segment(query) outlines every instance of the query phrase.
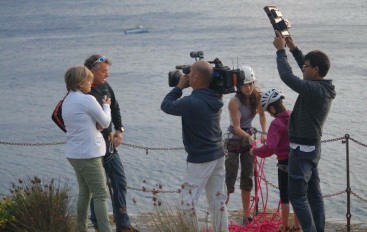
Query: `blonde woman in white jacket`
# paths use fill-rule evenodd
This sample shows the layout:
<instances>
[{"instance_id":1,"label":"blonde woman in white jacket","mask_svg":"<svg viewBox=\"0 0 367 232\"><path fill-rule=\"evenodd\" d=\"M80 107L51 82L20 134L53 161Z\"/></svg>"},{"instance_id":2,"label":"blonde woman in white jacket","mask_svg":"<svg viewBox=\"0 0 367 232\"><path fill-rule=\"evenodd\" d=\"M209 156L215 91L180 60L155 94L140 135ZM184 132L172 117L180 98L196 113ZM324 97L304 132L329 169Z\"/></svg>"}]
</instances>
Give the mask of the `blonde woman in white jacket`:
<instances>
[{"instance_id":1,"label":"blonde woman in white jacket","mask_svg":"<svg viewBox=\"0 0 367 232\"><path fill-rule=\"evenodd\" d=\"M65 124L67 140L66 143L65 155L75 171L79 187L79 193L77 203L77 221L78 231L83 232L87 232L87 221L89 205L91 197L93 196L97 220L100 232L112 232L108 221L107 202L108 193L107 193L105 172L102 163L102 158L106 152L106 148L104 140L100 130L109 126L111 120L110 99L103 100L103 109L94 97L85 93L91 92L91 86L93 82L93 74L84 66L70 67L65 74L65 81L68 94L65 98L62 107L62 116Z\"/></svg>"}]
</instances>

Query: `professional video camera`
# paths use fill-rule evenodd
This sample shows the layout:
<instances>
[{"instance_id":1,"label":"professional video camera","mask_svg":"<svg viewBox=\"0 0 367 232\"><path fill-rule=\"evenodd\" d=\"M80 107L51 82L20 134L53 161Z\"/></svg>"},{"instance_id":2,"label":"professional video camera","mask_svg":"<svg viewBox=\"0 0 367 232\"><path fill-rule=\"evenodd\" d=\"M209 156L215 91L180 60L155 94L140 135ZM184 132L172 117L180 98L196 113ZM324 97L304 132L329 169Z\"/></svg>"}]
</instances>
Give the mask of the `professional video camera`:
<instances>
[{"instance_id":1,"label":"professional video camera","mask_svg":"<svg viewBox=\"0 0 367 232\"><path fill-rule=\"evenodd\" d=\"M217 58L212 61L207 61L211 64L214 64L213 71L212 80L210 88L220 94L226 94L236 92L238 88L238 83L241 83L241 79L243 82L245 75L243 71L239 69L231 69L227 66L223 66L222 62ZM176 70L168 72L168 82L170 87L175 87L178 83L181 75L190 73L191 65L177 65ZM204 60L204 55L203 51L194 51L190 52L190 56L196 60Z\"/></svg>"},{"instance_id":2,"label":"professional video camera","mask_svg":"<svg viewBox=\"0 0 367 232\"><path fill-rule=\"evenodd\" d=\"M286 19L283 19L283 15L282 14L276 6L265 6L264 9L274 29L275 30L279 31L283 37L289 37L290 35L289 31L287 30L291 28L290 22Z\"/></svg>"}]
</instances>

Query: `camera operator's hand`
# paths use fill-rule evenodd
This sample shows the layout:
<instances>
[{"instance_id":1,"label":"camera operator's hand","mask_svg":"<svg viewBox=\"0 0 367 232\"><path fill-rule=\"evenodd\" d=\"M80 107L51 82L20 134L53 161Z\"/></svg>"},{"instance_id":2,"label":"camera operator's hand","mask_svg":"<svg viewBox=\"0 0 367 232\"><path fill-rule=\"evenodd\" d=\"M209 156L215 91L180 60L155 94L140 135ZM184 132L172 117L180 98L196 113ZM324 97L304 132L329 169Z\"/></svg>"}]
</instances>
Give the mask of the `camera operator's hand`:
<instances>
[{"instance_id":1,"label":"camera operator's hand","mask_svg":"<svg viewBox=\"0 0 367 232\"><path fill-rule=\"evenodd\" d=\"M286 44L290 50L294 50L296 47L295 42L294 44L293 38L289 36L290 37L286 37L285 40Z\"/></svg>"},{"instance_id":2,"label":"camera operator's hand","mask_svg":"<svg viewBox=\"0 0 367 232\"><path fill-rule=\"evenodd\" d=\"M181 89L185 89L185 88L189 87L189 82L188 75L181 75L177 87Z\"/></svg>"},{"instance_id":3,"label":"camera operator's hand","mask_svg":"<svg viewBox=\"0 0 367 232\"><path fill-rule=\"evenodd\" d=\"M275 31L276 35L276 37L274 39L273 44L274 46L277 50L284 49L284 48L286 44L286 43L285 39L284 39L279 31Z\"/></svg>"}]
</instances>

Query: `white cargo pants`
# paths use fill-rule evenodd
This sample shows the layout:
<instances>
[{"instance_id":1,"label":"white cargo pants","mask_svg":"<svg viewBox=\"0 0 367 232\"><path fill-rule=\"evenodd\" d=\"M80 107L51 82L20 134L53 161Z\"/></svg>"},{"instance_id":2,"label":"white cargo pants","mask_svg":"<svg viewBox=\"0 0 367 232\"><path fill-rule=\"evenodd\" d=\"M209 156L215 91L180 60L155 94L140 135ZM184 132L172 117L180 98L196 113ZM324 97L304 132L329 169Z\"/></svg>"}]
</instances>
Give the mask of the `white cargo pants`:
<instances>
[{"instance_id":1,"label":"white cargo pants","mask_svg":"<svg viewBox=\"0 0 367 232\"><path fill-rule=\"evenodd\" d=\"M187 172L183 186L182 195L182 200L183 210L187 212L188 215L191 215L191 221L194 217L194 226L198 229L198 224L196 214L196 208L198 200L203 190L205 190L206 198L210 215L211 215L212 225L213 232L228 232L228 223L227 208L225 204L226 197L225 188L225 174L224 157L223 157L213 161L202 163L187 163Z\"/></svg>"}]
</instances>

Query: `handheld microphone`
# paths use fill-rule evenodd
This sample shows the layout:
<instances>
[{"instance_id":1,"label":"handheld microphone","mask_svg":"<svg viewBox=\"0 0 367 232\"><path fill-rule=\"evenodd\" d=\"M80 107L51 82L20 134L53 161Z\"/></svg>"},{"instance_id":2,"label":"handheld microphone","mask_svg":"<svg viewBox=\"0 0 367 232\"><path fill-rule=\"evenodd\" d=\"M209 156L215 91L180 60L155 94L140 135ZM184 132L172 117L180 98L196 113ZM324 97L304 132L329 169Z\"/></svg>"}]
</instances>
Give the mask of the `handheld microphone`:
<instances>
[{"instance_id":1,"label":"handheld microphone","mask_svg":"<svg viewBox=\"0 0 367 232\"><path fill-rule=\"evenodd\" d=\"M107 100L107 96L108 90L107 86L104 86L101 91L103 96L102 99L104 99L106 101Z\"/></svg>"}]
</instances>

